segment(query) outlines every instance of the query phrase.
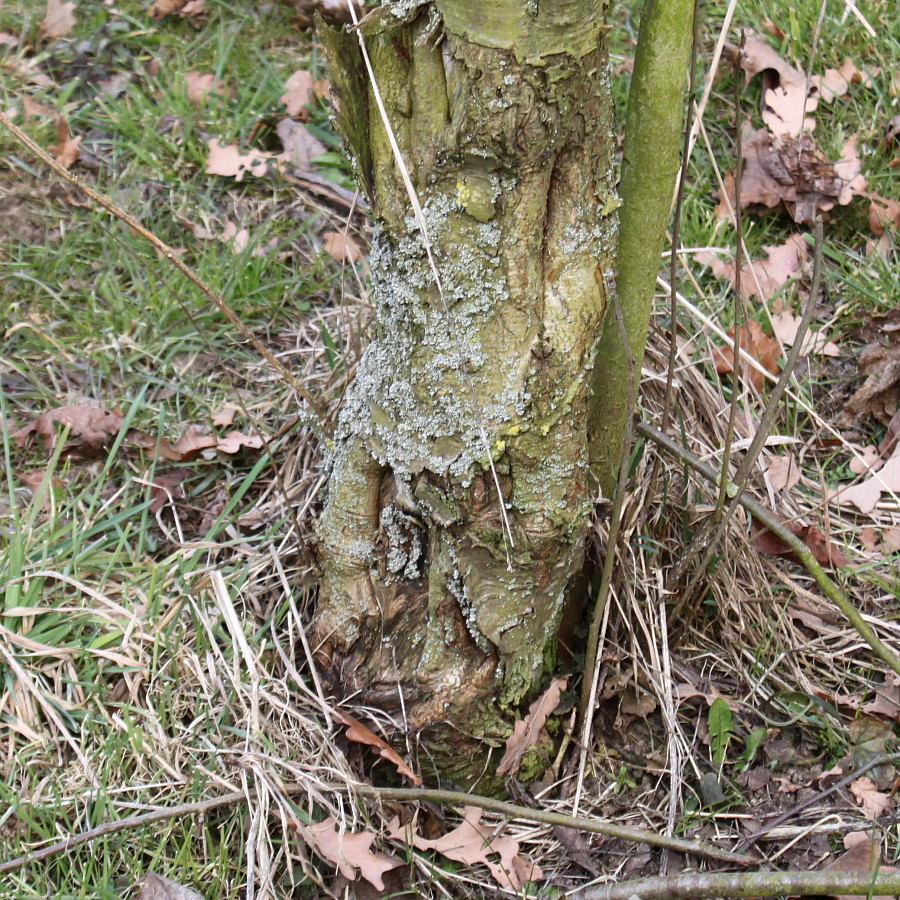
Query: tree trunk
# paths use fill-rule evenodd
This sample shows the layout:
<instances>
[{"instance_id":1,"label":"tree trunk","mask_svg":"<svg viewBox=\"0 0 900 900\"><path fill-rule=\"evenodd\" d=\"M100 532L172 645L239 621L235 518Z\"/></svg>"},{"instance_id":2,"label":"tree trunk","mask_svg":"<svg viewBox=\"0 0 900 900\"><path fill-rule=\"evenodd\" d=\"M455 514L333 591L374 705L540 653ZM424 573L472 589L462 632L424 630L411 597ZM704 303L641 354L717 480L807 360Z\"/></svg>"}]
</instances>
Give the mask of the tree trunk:
<instances>
[{"instance_id":1,"label":"tree trunk","mask_svg":"<svg viewBox=\"0 0 900 900\"><path fill-rule=\"evenodd\" d=\"M353 34L324 33L340 110L338 120L378 223L371 261L376 327L343 408L331 453L330 491L319 529L322 582L313 634L335 690L358 703L390 711L418 733L443 774L462 782L472 780L472 740L496 745L508 735L520 701L535 690L556 652L556 633L570 584L582 565L586 525L592 501L587 470L587 411L591 364L612 280L616 198L603 4L571 0L438 0L389 4L370 14L362 28L384 105L423 210L433 256L444 289L442 299Z\"/></svg>"}]
</instances>

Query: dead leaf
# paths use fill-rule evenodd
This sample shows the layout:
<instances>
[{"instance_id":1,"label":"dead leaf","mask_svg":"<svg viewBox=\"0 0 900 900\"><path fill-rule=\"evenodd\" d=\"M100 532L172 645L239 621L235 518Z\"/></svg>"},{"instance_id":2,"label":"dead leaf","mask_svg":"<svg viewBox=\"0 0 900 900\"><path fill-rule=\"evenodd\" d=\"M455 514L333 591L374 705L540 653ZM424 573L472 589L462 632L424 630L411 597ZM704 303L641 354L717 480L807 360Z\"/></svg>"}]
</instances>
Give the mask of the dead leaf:
<instances>
[{"instance_id":1,"label":"dead leaf","mask_svg":"<svg viewBox=\"0 0 900 900\"><path fill-rule=\"evenodd\" d=\"M203 451L216 447L218 440L206 426L196 425L187 425L176 441L169 446L174 459L180 461L190 461L200 455Z\"/></svg>"},{"instance_id":2,"label":"dead leaf","mask_svg":"<svg viewBox=\"0 0 900 900\"><path fill-rule=\"evenodd\" d=\"M233 430L217 440L215 448L219 452L233 454L242 449L259 449L265 444L261 435L246 435L239 431Z\"/></svg>"},{"instance_id":3,"label":"dead leaf","mask_svg":"<svg viewBox=\"0 0 900 900\"><path fill-rule=\"evenodd\" d=\"M895 453L880 469L864 480L854 485L829 492L829 499L837 500L841 504L853 503L863 514L873 513L883 493L888 492L900 493L900 454Z\"/></svg>"},{"instance_id":4,"label":"dead leaf","mask_svg":"<svg viewBox=\"0 0 900 900\"><path fill-rule=\"evenodd\" d=\"M812 224L820 213L829 211L836 205L844 205L865 192L867 183L860 173L861 164L856 146L856 134L845 141L841 157L836 163L830 163L806 131L800 140L792 136L776 136L764 129L753 130L745 127L742 143L743 170L740 201L741 208L760 214L784 209L797 223ZM730 217L725 204L721 201L716 211L719 221ZM725 181L732 207L735 203L733 177Z\"/></svg>"},{"instance_id":5,"label":"dead leaf","mask_svg":"<svg viewBox=\"0 0 900 900\"><path fill-rule=\"evenodd\" d=\"M876 688L875 698L863 704L859 707L864 714L884 717L893 720L900 720L900 679L895 675L888 675L884 684Z\"/></svg>"},{"instance_id":6,"label":"dead leaf","mask_svg":"<svg viewBox=\"0 0 900 900\"><path fill-rule=\"evenodd\" d=\"M519 855L520 843L510 836L496 834L495 829L481 824L482 811L474 807L464 807L462 824L440 838L431 841L416 835L412 828L400 826L399 817L394 817L388 825L388 837L411 844L419 850L435 850L448 858L467 865L484 864L501 887L518 891L526 881L538 881L543 877L540 868L529 860ZM500 857L498 863L491 858L495 854Z\"/></svg>"},{"instance_id":7,"label":"dead leaf","mask_svg":"<svg viewBox=\"0 0 900 900\"><path fill-rule=\"evenodd\" d=\"M900 228L900 202L885 198L874 191L864 194L870 201L868 212L869 226L873 234L879 237L883 236L888 227Z\"/></svg>"},{"instance_id":8,"label":"dead leaf","mask_svg":"<svg viewBox=\"0 0 900 900\"><path fill-rule=\"evenodd\" d=\"M22 99L26 119L36 116L43 116L54 119L58 117L55 109L49 106L36 102L27 94L23 94Z\"/></svg>"},{"instance_id":9,"label":"dead leaf","mask_svg":"<svg viewBox=\"0 0 900 900\"><path fill-rule=\"evenodd\" d=\"M823 533L813 526L804 526L792 521L785 519L775 512L774 514L785 527L803 541L818 563L825 568L835 568L849 566L851 562L826 537ZM751 530L753 536L752 545L760 554L782 556L794 562L801 562L793 548L779 536L772 532L763 524L754 519Z\"/></svg>"},{"instance_id":10,"label":"dead leaf","mask_svg":"<svg viewBox=\"0 0 900 900\"><path fill-rule=\"evenodd\" d=\"M312 848L323 858L335 865L344 877L351 881L355 880L357 872L379 890L384 890L383 876L387 872L405 863L401 860L369 850L376 836L368 832L338 832L335 826L335 819L330 816L321 822L309 826L297 825L297 830L307 843Z\"/></svg>"},{"instance_id":11,"label":"dead leaf","mask_svg":"<svg viewBox=\"0 0 900 900\"><path fill-rule=\"evenodd\" d=\"M279 101L286 106L288 116L292 118L299 118L304 122L308 116L307 105L315 95L314 81L312 75L307 70L298 70L291 75L285 83L285 93L280 96Z\"/></svg>"},{"instance_id":12,"label":"dead leaf","mask_svg":"<svg viewBox=\"0 0 900 900\"><path fill-rule=\"evenodd\" d=\"M822 332L810 329L806 333L801 351L804 356L821 355L832 357L841 357L840 348L833 342L828 340ZM782 343L792 347L802 320L802 316L797 316L785 311L772 316L772 325L775 334Z\"/></svg>"},{"instance_id":13,"label":"dead leaf","mask_svg":"<svg viewBox=\"0 0 900 900\"><path fill-rule=\"evenodd\" d=\"M892 527L882 533L882 547L885 553L892 554L900 551L900 528Z\"/></svg>"},{"instance_id":14,"label":"dead leaf","mask_svg":"<svg viewBox=\"0 0 900 900\"><path fill-rule=\"evenodd\" d=\"M515 775L518 771L524 755L528 749L536 744L547 719L559 704L560 697L567 684L568 677L553 679L545 692L530 705L528 713L523 720L516 720L512 735L506 740L506 749L497 769L497 776Z\"/></svg>"},{"instance_id":15,"label":"dead leaf","mask_svg":"<svg viewBox=\"0 0 900 900\"><path fill-rule=\"evenodd\" d=\"M857 801L866 816L873 819L879 817L891 806L892 798L889 794L878 791L873 781L864 776L850 783L849 789Z\"/></svg>"},{"instance_id":16,"label":"dead leaf","mask_svg":"<svg viewBox=\"0 0 900 900\"><path fill-rule=\"evenodd\" d=\"M881 859L880 848L873 835L862 832L856 832L845 835L844 842L847 851L825 866L823 871L850 872L875 872L896 871L895 867L883 866ZM851 895L836 895L838 900L859 900ZM871 900L894 900L885 895L875 895Z\"/></svg>"},{"instance_id":17,"label":"dead leaf","mask_svg":"<svg viewBox=\"0 0 900 900\"><path fill-rule=\"evenodd\" d=\"M856 452L849 462L848 467L851 472L856 475L870 474L881 468L882 462L881 454L878 449L872 446L868 446L864 448L857 448Z\"/></svg>"},{"instance_id":18,"label":"dead leaf","mask_svg":"<svg viewBox=\"0 0 900 900\"><path fill-rule=\"evenodd\" d=\"M67 123L60 117L57 121L57 143L49 148L55 159L63 168L69 169L78 158L81 136L72 138Z\"/></svg>"},{"instance_id":19,"label":"dead leaf","mask_svg":"<svg viewBox=\"0 0 900 900\"><path fill-rule=\"evenodd\" d=\"M30 434L36 434L42 437L45 448L50 449L56 440L57 427L70 427L69 440L73 442L80 455L93 455L101 451L112 437L119 433L123 421L120 413L89 406L67 406L45 412L31 423L12 434L20 446Z\"/></svg>"},{"instance_id":20,"label":"dead leaf","mask_svg":"<svg viewBox=\"0 0 900 900\"><path fill-rule=\"evenodd\" d=\"M764 369L774 375L779 373L778 357L781 351L777 341L762 332L761 328L754 320L750 320L747 325L741 326L740 337L740 349L746 352L760 363ZM733 346L729 345L713 350L713 359L717 374L734 374L734 359ZM764 378L761 372L743 362L741 366L742 371L757 391L761 390ZM729 338L734 338L734 329L728 331Z\"/></svg>"},{"instance_id":21,"label":"dead leaf","mask_svg":"<svg viewBox=\"0 0 900 900\"><path fill-rule=\"evenodd\" d=\"M245 250L249 241L249 232L247 228L238 229L237 225L229 219L225 224L222 231L221 238L224 242L232 244L233 252L238 254Z\"/></svg>"},{"instance_id":22,"label":"dead leaf","mask_svg":"<svg viewBox=\"0 0 900 900\"><path fill-rule=\"evenodd\" d=\"M348 727L344 736L349 740L370 746L376 749L380 756L396 766L398 773L408 778L417 786L422 784L421 780L406 764L399 755L381 738L352 716L335 708L332 713L335 721Z\"/></svg>"},{"instance_id":23,"label":"dead leaf","mask_svg":"<svg viewBox=\"0 0 900 900\"><path fill-rule=\"evenodd\" d=\"M155 19L160 19L177 12L181 18L195 18L207 15L205 0L155 0L150 9L150 16Z\"/></svg>"},{"instance_id":24,"label":"dead leaf","mask_svg":"<svg viewBox=\"0 0 900 900\"><path fill-rule=\"evenodd\" d=\"M0 31L0 47L5 46L12 48L18 47L19 40L16 36L4 31Z\"/></svg>"},{"instance_id":25,"label":"dead leaf","mask_svg":"<svg viewBox=\"0 0 900 900\"><path fill-rule=\"evenodd\" d=\"M237 145L222 146L217 139L212 139L207 142L209 153L205 170L206 174L234 177L239 183L247 172L254 176L259 178L266 174L269 162L276 158L272 155L252 148L245 154L241 154Z\"/></svg>"},{"instance_id":26,"label":"dead leaf","mask_svg":"<svg viewBox=\"0 0 900 900\"><path fill-rule=\"evenodd\" d=\"M775 135L800 135L801 129L811 131L815 126L815 121L807 117L816 110L818 103L817 90L811 81L808 85L806 74L785 61L760 36L750 35L745 41L738 61L748 83L757 74L762 74L763 86L761 99L763 120ZM732 60L739 54L739 48L734 45L726 45L726 53Z\"/></svg>"},{"instance_id":27,"label":"dead leaf","mask_svg":"<svg viewBox=\"0 0 900 900\"><path fill-rule=\"evenodd\" d=\"M766 471L773 489L777 491L789 492L800 480L800 473L799 468L793 455L775 456L769 459Z\"/></svg>"},{"instance_id":28,"label":"dead leaf","mask_svg":"<svg viewBox=\"0 0 900 900\"><path fill-rule=\"evenodd\" d=\"M76 2L62 2L62 0L48 0L46 15L39 25L39 29L43 37L50 38L57 38L65 36L71 33L75 24L74 12L76 7Z\"/></svg>"},{"instance_id":29,"label":"dead leaf","mask_svg":"<svg viewBox=\"0 0 900 900\"><path fill-rule=\"evenodd\" d=\"M741 269L741 293L745 300L757 295L760 300L768 301L784 288L787 283L801 275L808 257L808 248L806 243L798 233L789 237L782 245L765 245L766 258L746 263ZM733 288L736 284L736 270L733 262L724 262L715 254L709 251L702 251L695 256L699 262L709 265L714 276L724 280L728 280Z\"/></svg>"},{"instance_id":30,"label":"dead leaf","mask_svg":"<svg viewBox=\"0 0 900 900\"><path fill-rule=\"evenodd\" d=\"M361 259L362 252L358 245L350 235L339 232L328 231L323 234L323 249L336 261L340 263L347 262L355 263Z\"/></svg>"},{"instance_id":31,"label":"dead leaf","mask_svg":"<svg viewBox=\"0 0 900 900\"><path fill-rule=\"evenodd\" d=\"M225 82L220 79L216 79L214 74L202 74L196 71L189 71L185 75L188 102L193 108L198 109L204 105L210 93L214 93L223 96L227 95L227 88Z\"/></svg>"},{"instance_id":32,"label":"dead leaf","mask_svg":"<svg viewBox=\"0 0 900 900\"><path fill-rule=\"evenodd\" d=\"M239 412L239 407L227 404L212 415L212 425L215 427L227 427L233 424L236 413Z\"/></svg>"},{"instance_id":33,"label":"dead leaf","mask_svg":"<svg viewBox=\"0 0 900 900\"><path fill-rule=\"evenodd\" d=\"M276 132L283 146L283 152L279 158L281 162L293 168L308 171L312 166L312 159L326 152L326 146L316 138L310 132L304 125L286 117L276 124Z\"/></svg>"},{"instance_id":34,"label":"dead leaf","mask_svg":"<svg viewBox=\"0 0 900 900\"><path fill-rule=\"evenodd\" d=\"M147 875L144 880L140 894L137 896L137 900L204 900L203 896L195 891L151 871Z\"/></svg>"},{"instance_id":35,"label":"dead leaf","mask_svg":"<svg viewBox=\"0 0 900 900\"><path fill-rule=\"evenodd\" d=\"M348 0L297 0L296 7L299 11L307 13L312 17L315 13L319 13L328 21L347 23L352 21ZM358 18L362 18L367 11L363 0L354 0L355 10Z\"/></svg>"},{"instance_id":36,"label":"dead leaf","mask_svg":"<svg viewBox=\"0 0 900 900\"><path fill-rule=\"evenodd\" d=\"M150 490L151 503L148 510L155 515L166 505L184 497L185 493L181 484L187 473L185 469L173 469L169 470L159 470L154 475Z\"/></svg>"}]
</instances>

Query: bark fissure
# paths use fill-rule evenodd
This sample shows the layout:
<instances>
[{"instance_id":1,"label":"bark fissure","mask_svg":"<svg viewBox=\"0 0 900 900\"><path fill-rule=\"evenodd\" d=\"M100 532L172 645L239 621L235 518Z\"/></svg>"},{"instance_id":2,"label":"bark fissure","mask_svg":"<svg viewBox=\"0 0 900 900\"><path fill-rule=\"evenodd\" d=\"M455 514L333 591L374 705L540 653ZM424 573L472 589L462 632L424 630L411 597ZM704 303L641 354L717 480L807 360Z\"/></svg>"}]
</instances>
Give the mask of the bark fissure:
<instances>
[{"instance_id":1,"label":"bark fissure","mask_svg":"<svg viewBox=\"0 0 900 900\"><path fill-rule=\"evenodd\" d=\"M425 729L438 753L452 755L454 742L441 724L452 719L461 733L495 743L509 732L503 716L536 686L552 644L568 585L581 563L590 495L588 486L586 412L591 359L606 303L614 235L609 94L605 54L596 34L586 47L583 34L595 26L595 10L570 26L570 43L550 2L543 24L549 49L543 54L533 32L514 31L481 44L471 32L453 29L452 3L435 4L445 14L443 35L437 42L428 4L412 21L386 26L383 16L367 41L385 103L421 202L447 306L441 300L377 111L344 94L359 84L351 72L335 82L341 106L338 122L364 173L371 164L370 202L380 222L370 261L377 323L341 415L332 452L331 490L319 530L323 573L315 633L337 689L396 713L403 707L413 730ZM352 55L342 37L332 35L327 42L345 67ZM515 545L504 536L500 503L506 503ZM488 466L494 461L503 495L499 499ZM490 461L480 435L479 416L488 436Z\"/></svg>"}]
</instances>

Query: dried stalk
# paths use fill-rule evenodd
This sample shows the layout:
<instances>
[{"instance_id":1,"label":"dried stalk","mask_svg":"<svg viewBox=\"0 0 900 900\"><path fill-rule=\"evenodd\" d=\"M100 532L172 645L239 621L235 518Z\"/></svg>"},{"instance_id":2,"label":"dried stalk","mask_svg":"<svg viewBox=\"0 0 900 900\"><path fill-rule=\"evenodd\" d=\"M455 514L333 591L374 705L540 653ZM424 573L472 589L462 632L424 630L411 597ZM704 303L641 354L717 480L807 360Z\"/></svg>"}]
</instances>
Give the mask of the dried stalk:
<instances>
[{"instance_id":1,"label":"dried stalk","mask_svg":"<svg viewBox=\"0 0 900 900\"><path fill-rule=\"evenodd\" d=\"M801 563L825 595L841 612L878 657L893 671L900 675L900 658L883 643L840 587L830 579L804 542L781 523L771 511L745 495L734 484L729 489L735 491L735 501L739 503L769 530L790 546ZM693 469L712 484L717 486L719 474L671 438L646 423L639 423L637 429L640 433Z\"/></svg>"}]
</instances>

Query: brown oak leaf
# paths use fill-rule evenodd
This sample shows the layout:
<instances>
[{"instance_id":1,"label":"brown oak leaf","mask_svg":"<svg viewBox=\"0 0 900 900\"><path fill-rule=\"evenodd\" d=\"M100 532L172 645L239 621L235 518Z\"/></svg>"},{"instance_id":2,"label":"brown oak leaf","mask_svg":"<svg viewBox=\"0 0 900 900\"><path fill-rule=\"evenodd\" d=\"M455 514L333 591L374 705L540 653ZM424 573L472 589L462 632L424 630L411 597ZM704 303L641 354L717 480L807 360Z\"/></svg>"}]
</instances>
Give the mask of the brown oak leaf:
<instances>
[{"instance_id":1,"label":"brown oak leaf","mask_svg":"<svg viewBox=\"0 0 900 900\"><path fill-rule=\"evenodd\" d=\"M339 723L348 726L344 736L349 740L373 747L381 757L387 760L396 766L398 773L408 778L417 786L422 784L421 779L410 769L399 755L381 738L376 735L368 728L351 715L335 708L332 712L334 720Z\"/></svg>"},{"instance_id":2,"label":"brown oak leaf","mask_svg":"<svg viewBox=\"0 0 900 900\"><path fill-rule=\"evenodd\" d=\"M529 748L536 744L548 717L558 707L561 694L566 686L568 677L553 679L545 692L530 705L528 713L524 719L515 722L513 734L507 739L505 752L496 771L498 776L515 775L518 771L524 755Z\"/></svg>"}]
</instances>

